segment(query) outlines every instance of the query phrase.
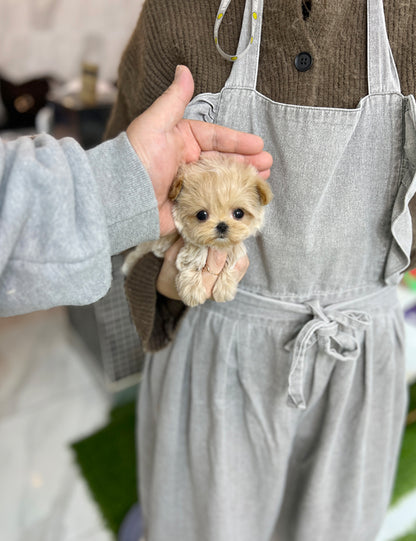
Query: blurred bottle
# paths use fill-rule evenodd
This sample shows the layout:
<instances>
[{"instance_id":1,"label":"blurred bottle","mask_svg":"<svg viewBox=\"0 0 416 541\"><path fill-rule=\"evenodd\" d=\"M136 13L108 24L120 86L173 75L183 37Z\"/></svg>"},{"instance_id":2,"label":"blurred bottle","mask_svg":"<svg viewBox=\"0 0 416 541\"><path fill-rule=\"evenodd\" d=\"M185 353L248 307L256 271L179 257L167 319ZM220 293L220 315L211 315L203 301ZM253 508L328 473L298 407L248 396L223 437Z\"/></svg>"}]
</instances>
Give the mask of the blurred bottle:
<instances>
[{"instance_id":1,"label":"blurred bottle","mask_svg":"<svg viewBox=\"0 0 416 541\"><path fill-rule=\"evenodd\" d=\"M100 37L96 35L89 35L85 40L85 44L81 67L82 79L81 92L80 99L85 106L94 106L97 102L97 83L99 72L99 62L101 54L102 45L102 41Z\"/></svg>"}]
</instances>

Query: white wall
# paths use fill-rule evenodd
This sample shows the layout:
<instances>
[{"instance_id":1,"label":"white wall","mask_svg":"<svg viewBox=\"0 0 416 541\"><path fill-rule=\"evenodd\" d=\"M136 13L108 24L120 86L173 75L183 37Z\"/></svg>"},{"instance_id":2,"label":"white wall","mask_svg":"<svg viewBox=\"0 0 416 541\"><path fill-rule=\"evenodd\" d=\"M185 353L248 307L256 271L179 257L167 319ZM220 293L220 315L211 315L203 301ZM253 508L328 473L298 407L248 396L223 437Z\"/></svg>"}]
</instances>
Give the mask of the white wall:
<instances>
[{"instance_id":1,"label":"white wall","mask_svg":"<svg viewBox=\"0 0 416 541\"><path fill-rule=\"evenodd\" d=\"M29 79L47 75L63 81L71 80L79 75L80 65L88 40L93 39L100 43L98 59L100 67L100 77L109 80L116 80L117 70L122 52L136 24L144 0L0 0L0 74L16 84Z\"/></svg>"}]
</instances>

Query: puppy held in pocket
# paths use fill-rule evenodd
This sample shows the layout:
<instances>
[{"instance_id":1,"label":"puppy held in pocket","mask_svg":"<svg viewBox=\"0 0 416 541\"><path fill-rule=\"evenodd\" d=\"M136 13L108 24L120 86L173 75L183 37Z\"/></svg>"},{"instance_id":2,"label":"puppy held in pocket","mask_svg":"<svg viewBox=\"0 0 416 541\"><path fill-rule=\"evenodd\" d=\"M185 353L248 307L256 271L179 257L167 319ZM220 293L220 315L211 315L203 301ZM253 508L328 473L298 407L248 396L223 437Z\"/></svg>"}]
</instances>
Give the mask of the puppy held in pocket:
<instances>
[{"instance_id":1,"label":"puppy held in pocket","mask_svg":"<svg viewBox=\"0 0 416 541\"><path fill-rule=\"evenodd\" d=\"M206 293L201 274L206 267L208 248L212 247L227 253L226 263L215 284L212 294L214 300L218 302L233 300L237 289L237 281L232 272L236 261L247 253L243 241L260 230L264 219L264 206L270 202L273 196L268 183L260 177L254 167L229 157L218 156L201 159L197 162L181 166L170 190L169 197L173 202L173 217L178 232L162 237L158 241L142 243L129 253L122 268L123 273L127 276L138 260L145 254L151 251L158 257L163 257L167 249L181 236L185 242L176 259L177 270L176 285L179 296L187 306L196 306L206 301Z\"/></svg>"}]
</instances>

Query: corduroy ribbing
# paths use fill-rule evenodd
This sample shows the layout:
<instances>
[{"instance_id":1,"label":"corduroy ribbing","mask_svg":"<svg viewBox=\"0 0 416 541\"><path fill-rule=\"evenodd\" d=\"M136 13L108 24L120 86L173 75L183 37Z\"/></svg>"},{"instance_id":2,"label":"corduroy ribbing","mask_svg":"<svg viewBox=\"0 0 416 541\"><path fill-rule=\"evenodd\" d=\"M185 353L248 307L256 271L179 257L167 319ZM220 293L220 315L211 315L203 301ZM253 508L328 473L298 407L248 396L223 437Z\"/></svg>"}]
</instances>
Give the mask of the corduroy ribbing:
<instances>
[{"instance_id":1,"label":"corduroy ribbing","mask_svg":"<svg viewBox=\"0 0 416 541\"><path fill-rule=\"evenodd\" d=\"M314 106L354 108L367 91L366 22L366 0L313 0L310 16L304 21L301 1L274 0L265 3L257 90L277 102ZM195 94L206 92L217 92L223 87L232 66L218 54L213 42L213 27L219 0L148 0L144 5L138 24L124 53L119 72L120 100L125 103L124 111L120 103L116 106L106 136L114 136L136 116L145 110L170 84L177 64L185 64L190 68L195 80ZM416 92L414 62L416 51L416 3L406 0L385 3L387 28L404 95ZM231 2L220 30L220 40L224 51L236 52L244 7L244 0ZM302 51L310 51L314 60L313 69L303 73L298 72L294 65L295 56ZM127 115L123 122L120 117Z\"/></svg>"},{"instance_id":2,"label":"corduroy ribbing","mask_svg":"<svg viewBox=\"0 0 416 541\"><path fill-rule=\"evenodd\" d=\"M156 290L156 281L163 261L150 253L144 256L125 280L125 291L129 304L132 318L140 338L144 351L157 351L166 346L172 338L180 320L185 311L185 306L179 301L168 299L158 294Z\"/></svg>"}]
</instances>

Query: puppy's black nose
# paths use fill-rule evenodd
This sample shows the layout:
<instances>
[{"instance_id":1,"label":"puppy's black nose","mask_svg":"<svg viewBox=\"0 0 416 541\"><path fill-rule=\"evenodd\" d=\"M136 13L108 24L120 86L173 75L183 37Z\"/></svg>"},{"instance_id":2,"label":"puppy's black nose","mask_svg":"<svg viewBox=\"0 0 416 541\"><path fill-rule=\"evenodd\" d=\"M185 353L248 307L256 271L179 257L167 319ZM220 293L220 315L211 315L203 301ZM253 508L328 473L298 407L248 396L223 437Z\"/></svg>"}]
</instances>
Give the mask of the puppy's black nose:
<instances>
[{"instance_id":1,"label":"puppy's black nose","mask_svg":"<svg viewBox=\"0 0 416 541\"><path fill-rule=\"evenodd\" d=\"M229 226L224 222L221 222L217 224L216 228L219 233L223 234L227 231Z\"/></svg>"}]
</instances>

